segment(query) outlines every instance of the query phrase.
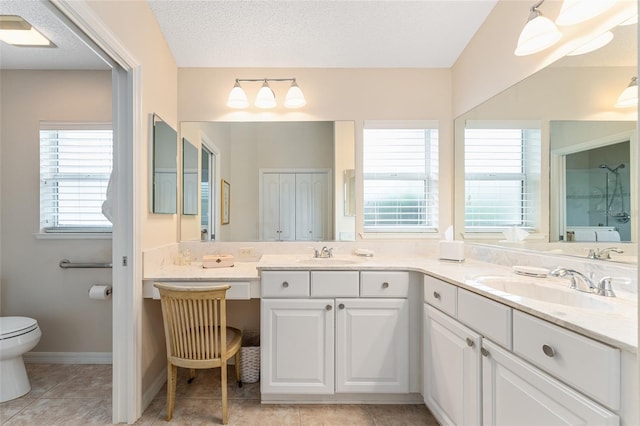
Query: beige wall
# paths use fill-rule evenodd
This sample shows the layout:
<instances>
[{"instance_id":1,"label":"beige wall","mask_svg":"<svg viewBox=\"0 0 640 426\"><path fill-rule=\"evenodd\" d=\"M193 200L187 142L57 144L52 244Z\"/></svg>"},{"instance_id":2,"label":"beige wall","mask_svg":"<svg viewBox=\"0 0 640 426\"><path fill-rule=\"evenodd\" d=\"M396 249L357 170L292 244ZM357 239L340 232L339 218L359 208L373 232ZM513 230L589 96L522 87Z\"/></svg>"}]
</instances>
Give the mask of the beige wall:
<instances>
[{"instance_id":1,"label":"beige wall","mask_svg":"<svg viewBox=\"0 0 640 426\"><path fill-rule=\"evenodd\" d=\"M2 268L1 285L2 299L1 312L3 316L16 315L33 317L38 321L43 334L35 352L111 352L111 301L97 301L88 299L88 290L94 284L111 284L111 269L80 269L62 270L57 264L65 257L74 262L109 262L111 258L111 240L36 239L35 235L39 230L39 121L96 122L111 122L111 73L107 71L21 71L0 72L0 116L1 172L2 194L1 231Z\"/></svg>"}]
</instances>

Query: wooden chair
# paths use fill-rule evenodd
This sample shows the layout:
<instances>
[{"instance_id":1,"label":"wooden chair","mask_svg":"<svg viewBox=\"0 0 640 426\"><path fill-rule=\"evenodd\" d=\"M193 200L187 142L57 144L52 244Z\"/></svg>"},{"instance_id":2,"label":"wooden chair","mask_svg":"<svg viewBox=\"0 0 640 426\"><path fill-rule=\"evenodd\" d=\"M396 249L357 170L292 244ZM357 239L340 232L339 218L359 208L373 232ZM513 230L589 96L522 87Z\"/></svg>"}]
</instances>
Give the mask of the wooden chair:
<instances>
[{"instance_id":1,"label":"wooden chair","mask_svg":"<svg viewBox=\"0 0 640 426\"><path fill-rule=\"evenodd\" d=\"M235 369L237 382L241 387L240 374L240 350L243 331L226 325L226 293L230 286L177 286L164 283L154 283L160 293L167 352L167 392L166 415L167 422L172 419L174 410L177 374L177 367L190 368L190 381L195 375L195 369L221 368L222 414L222 424L228 424L227 377L227 360L235 355Z\"/></svg>"}]
</instances>

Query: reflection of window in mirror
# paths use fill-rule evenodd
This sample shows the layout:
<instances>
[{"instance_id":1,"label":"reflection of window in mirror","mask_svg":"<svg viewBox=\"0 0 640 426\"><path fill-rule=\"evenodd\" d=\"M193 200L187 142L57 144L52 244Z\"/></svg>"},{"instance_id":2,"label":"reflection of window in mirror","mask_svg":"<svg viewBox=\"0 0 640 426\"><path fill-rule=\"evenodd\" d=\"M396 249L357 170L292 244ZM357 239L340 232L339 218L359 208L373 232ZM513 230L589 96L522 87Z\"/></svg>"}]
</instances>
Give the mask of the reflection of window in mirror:
<instances>
[{"instance_id":1,"label":"reflection of window in mirror","mask_svg":"<svg viewBox=\"0 0 640 426\"><path fill-rule=\"evenodd\" d=\"M216 154L206 146L202 144L201 157L201 183L200 187L201 195L201 240L215 240L215 214L217 203L217 185L212 184L216 179Z\"/></svg>"},{"instance_id":2,"label":"reflection of window in mirror","mask_svg":"<svg viewBox=\"0 0 640 426\"><path fill-rule=\"evenodd\" d=\"M541 161L541 132L538 124L534 125L527 123L466 121L464 151L465 189L465 232L500 232L509 227L516 226L535 231L540 227L540 213L538 200L540 188Z\"/></svg>"},{"instance_id":3,"label":"reflection of window in mirror","mask_svg":"<svg viewBox=\"0 0 640 426\"><path fill-rule=\"evenodd\" d=\"M364 232L420 233L425 232L437 232L438 222L438 131L437 122L411 122L365 121L363 148Z\"/></svg>"}]
</instances>

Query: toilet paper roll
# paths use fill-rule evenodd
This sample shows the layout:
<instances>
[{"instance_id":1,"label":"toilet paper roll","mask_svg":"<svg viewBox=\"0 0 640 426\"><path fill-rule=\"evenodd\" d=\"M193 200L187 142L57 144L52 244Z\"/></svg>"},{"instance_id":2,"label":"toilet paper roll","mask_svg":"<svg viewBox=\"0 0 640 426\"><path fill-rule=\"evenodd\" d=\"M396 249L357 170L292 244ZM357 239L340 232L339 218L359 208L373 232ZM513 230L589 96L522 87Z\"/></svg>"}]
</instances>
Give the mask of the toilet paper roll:
<instances>
[{"instance_id":1,"label":"toilet paper roll","mask_svg":"<svg viewBox=\"0 0 640 426\"><path fill-rule=\"evenodd\" d=\"M90 288L89 293L89 298L96 300L105 300L111 297L112 290L111 286L107 285L95 285Z\"/></svg>"}]
</instances>

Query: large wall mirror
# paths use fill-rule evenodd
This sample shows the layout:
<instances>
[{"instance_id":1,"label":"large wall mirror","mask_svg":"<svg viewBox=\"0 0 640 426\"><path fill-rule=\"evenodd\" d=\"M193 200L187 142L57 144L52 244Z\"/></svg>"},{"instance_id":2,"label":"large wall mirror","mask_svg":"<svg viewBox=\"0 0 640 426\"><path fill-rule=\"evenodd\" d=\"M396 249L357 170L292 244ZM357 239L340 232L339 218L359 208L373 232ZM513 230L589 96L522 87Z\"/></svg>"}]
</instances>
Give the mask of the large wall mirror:
<instances>
[{"instance_id":1,"label":"large wall mirror","mask_svg":"<svg viewBox=\"0 0 640 426\"><path fill-rule=\"evenodd\" d=\"M486 122L490 123L537 122L540 129L540 188L535 201L540 210L535 239L527 248L550 250L552 243L567 242L567 232L587 230L586 236L592 231L616 230L620 241L611 234L603 234L604 244L628 245L629 251L635 254L637 206L637 108L618 108L614 106L619 95L637 73L637 24L614 27L614 41L599 50L583 55L566 57L513 86L456 119L456 226L463 227L465 175L464 170L465 129L469 123ZM583 249L576 244L574 254L568 244L561 249L564 253L584 256Z\"/></svg>"},{"instance_id":2,"label":"large wall mirror","mask_svg":"<svg viewBox=\"0 0 640 426\"><path fill-rule=\"evenodd\" d=\"M153 123L152 154L153 161L152 174L153 187L152 192L152 212L158 214L175 214L177 210L177 132L156 114L152 114Z\"/></svg>"},{"instance_id":3,"label":"large wall mirror","mask_svg":"<svg viewBox=\"0 0 640 426\"><path fill-rule=\"evenodd\" d=\"M355 169L355 126L353 121L311 121L281 122L181 122L181 135L195 145L215 150L219 165L215 179L227 181L233 193L228 223L218 223L210 239L217 241L304 241L355 240L355 218L351 212L355 197L351 183L344 180L350 175L344 172ZM201 234L200 222L181 218L181 240L197 239ZM220 197L210 197L210 214L214 217L220 206L215 204Z\"/></svg>"}]
</instances>

